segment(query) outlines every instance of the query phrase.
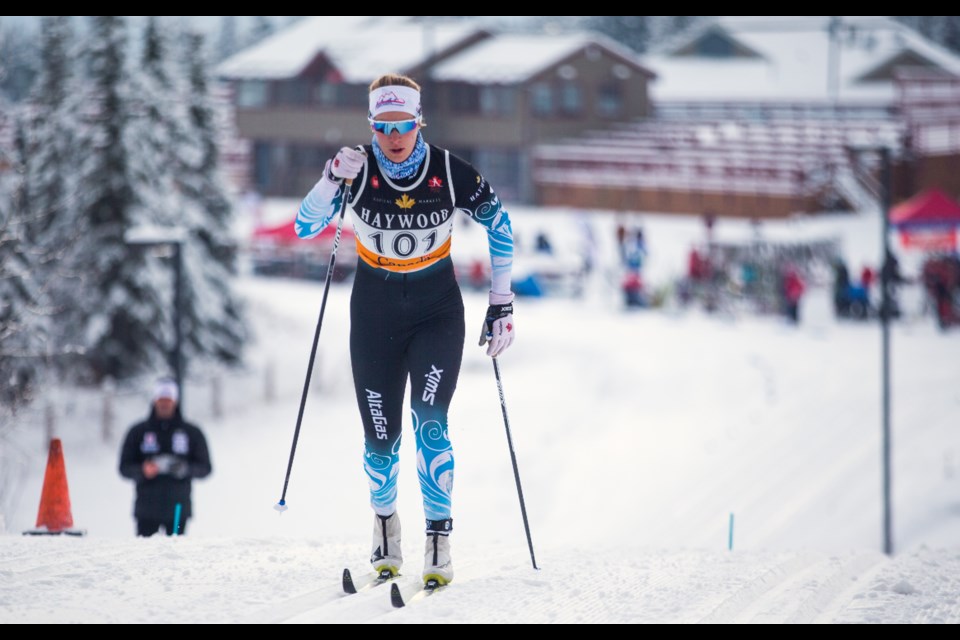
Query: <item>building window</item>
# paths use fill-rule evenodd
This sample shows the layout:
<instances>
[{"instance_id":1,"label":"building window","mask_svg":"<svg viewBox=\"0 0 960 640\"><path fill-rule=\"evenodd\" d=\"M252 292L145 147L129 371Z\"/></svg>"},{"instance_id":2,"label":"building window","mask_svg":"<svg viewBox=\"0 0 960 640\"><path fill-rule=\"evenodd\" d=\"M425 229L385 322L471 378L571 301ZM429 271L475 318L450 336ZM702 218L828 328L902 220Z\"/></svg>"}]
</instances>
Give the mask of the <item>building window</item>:
<instances>
[{"instance_id":1,"label":"building window","mask_svg":"<svg viewBox=\"0 0 960 640\"><path fill-rule=\"evenodd\" d=\"M311 87L309 83L301 79L292 79L277 83L277 103L285 105L303 105L308 104L310 99Z\"/></svg>"},{"instance_id":2,"label":"building window","mask_svg":"<svg viewBox=\"0 0 960 640\"><path fill-rule=\"evenodd\" d=\"M437 85L433 83L428 84L426 80L420 79L421 89L421 108L424 113L433 113L440 110L440 97L438 93Z\"/></svg>"},{"instance_id":3,"label":"building window","mask_svg":"<svg viewBox=\"0 0 960 640\"><path fill-rule=\"evenodd\" d=\"M268 86L266 82L258 80L246 80L240 82L237 98L238 107L245 108L260 108L266 106L267 102L267 90Z\"/></svg>"},{"instance_id":4,"label":"building window","mask_svg":"<svg viewBox=\"0 0 960 640\"><path fill-rule=\"evenodd\" d=\"M480 88L479 98L480 110L484 115L501 116L508 116L513 115L516 111L517 94L515 87L497 86L484 86Z\"/></svg>"},{"instance_id":5,"label":"building window","mask_svg":"<svg viewBox=\"0 0 960 640\"><path fill-rule=\"evenodd\" d=\"M457 113L478 113L480 110L480 89L477 85L464 84L451 85L450 98L450 107L452 112Z\"/></svg>"},{"instance_id":6,"label":"building window","mask_svg":"<svg viewBox=\"0 0 960 640\"><path fill-rule=\"evenodd\" d=\"M515 201L520 197L521 155L515 150L503 149L477 148L472 155L472 162L488 181L502 201Z\"/></svg>"},{"instance_id":7,"label":"building window","mask_svg":"<svg viewBox=\"0 0 960 640\"><path fill-rule=\"evenodd\" d=\"M598 102L597 106L599 115L603 117L616 117L620 115L623 107L623 102L621 86L617 83L611 83L600 86L598 93Z\"/></svg>"},{"instance_id":8,"label":"building window","mask_svg":"<svg viewBox=\"0 0 960 640\"><path fill-rule=\"evenodd\" d=\"M582 112L583 106L583 97L581 87L573 82L567 82L560 86L559 94L560 100L560 111L565 115L578 115Z\"/></svg>"},{"instance_id":9,"label":"building window","mask_svg":"<svg viewBox=\"0 0 960 640\"><path fill-rule=\"evenodd\" d=\"M450 152L468 163L476 166L475 151L473 148L459 147L451 147Z\"/></svg>"},{"instance_id":10,"label":"building window","mask_svg":"<svg viewBox=\"0 0 960 640\"><path fill-rule=\"evenodd\" d=\"M572 80L576 78L578 74L576 69L573 65L565 64L557 69L557 75L562 79L567 81Z\"/></svg>"},{"instance_id":11,"label":"building window","mask_svg":"<svg viewBox=\"0 0 960 640\"><path fill-rule=\"evenodd\" d=\"M537 83L532 85L530 90L532 111L536 115L552 115L554 111L554 99L552 87L546 83Z\"/></svg>"},{"instance_id":12,"label":"building window","mask_svg":"<svg viewBox=\"0 0 960 640\"><path fill-rule=\"evenodd\" d=\"M253 161L254 183L260 193L271 196L300 197L311 188L322 174L325 161L337 152L337 148L325 145L293 144L276 140L261 140L255 142L253 148Z\"/></svg>"},{"instance_id":13,"label":"building window","mask_svg":"<svg viewBox=\"0 0 960 640\"><path fill-rule=\"evenodd\" d=\"M269 142L255 141L253 151L253 177L256 188L260 193L266 193L270 190L271 170L270 155L271 151Z\"/></svg>"},{"instance_id":14,"label":"building window","mask_svg":"<svg viewBox=\"0 0 960 640\"><path fill-rule=\"evenodd\" d=\"M324 83L314 87L314 99L316 103L322 106L327 107L336 105L337 101L337 85L328 83Z\"/></svg>"},{"instance_id":15,"label":"building window","mask_svg":"<svg viewBox=\"0 0 960 640\"><path fill-rule=\"evenodd\" d=\"M341 108L339 107L355 108L359 105L367 105L367 88L361 85L349 85L341 83L334 83L327 82L310 86L309 92L312 96L315 103L325 107Z\"/></svg>"},{"instance_id":16,"label":"building window","mask_svg":"<svg viewBox=\"0 0 960 640\"><path fill-rule=\"evenodd\" d=\"M368 101L368 88L363 85L356 85L340 84L336 86L336 106L350 108L355 108L359 105L367 105Z\"/></svg>"}]
</instances>

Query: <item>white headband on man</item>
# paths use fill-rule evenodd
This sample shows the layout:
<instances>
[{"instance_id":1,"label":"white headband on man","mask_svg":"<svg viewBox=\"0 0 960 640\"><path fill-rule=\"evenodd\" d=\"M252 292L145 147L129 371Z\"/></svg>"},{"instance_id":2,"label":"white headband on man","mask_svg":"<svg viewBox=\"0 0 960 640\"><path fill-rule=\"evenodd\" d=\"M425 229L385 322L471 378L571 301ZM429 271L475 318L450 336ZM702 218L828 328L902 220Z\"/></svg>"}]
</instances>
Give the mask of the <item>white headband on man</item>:
<instances>
[{"instance_id":1,"label":"white headband on man","mask_svg":"<svg viewBox=\"0 0 960 640\"><path fill-rule=\"evenodd\" d=\"M421 114L421 105L420 92L410 87L397 85L379 87L369 93L369 118L375 119L380 115L387 112L401 112L409 114L412 118L419 118Z\"/></svg>"}]
</instances>

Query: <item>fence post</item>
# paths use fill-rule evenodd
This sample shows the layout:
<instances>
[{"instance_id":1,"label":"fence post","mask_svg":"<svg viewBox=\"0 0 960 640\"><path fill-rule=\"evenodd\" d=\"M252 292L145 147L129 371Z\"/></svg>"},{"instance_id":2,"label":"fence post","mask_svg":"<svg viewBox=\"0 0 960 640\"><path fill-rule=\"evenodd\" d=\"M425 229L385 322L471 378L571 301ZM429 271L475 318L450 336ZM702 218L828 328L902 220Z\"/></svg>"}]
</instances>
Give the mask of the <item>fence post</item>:
<instances>
[{"instance_id":1,"label":"fence post","mask_svg":"<svg viewBox=\"0 0 960 640\"><path fill-rule=\"evenodd\" d=\"M274 360L268 360L265 366L264 383L264 401L269 404L275 400L276 394L275 369Z\"/></svg>"},{"instance_id":2,"label":"fence post","mask_svg":"<svg viewBox=\"0 0 960 640\"><path fill-rule=\"evenodd\" d=\"M56 431L55 424L55 409L52 402L48 401L45 406L44 416L45 432L45 441L43 451L49 451L49 443L55 436Z\"/></svg>"},{"instance_id":3,"label":"fence post","mask_svg":"<svg viewBox=\"0 0 960 640\"><path fill-rule=\"evenodd\" d=\"M216 373L211 380L211 410L213 417L217 419L221 418L223 414L222 391L222 382L221 377Z\"/></svg>"},{"instance_id":4,"label":"fence post","mask_svg":"<svg viewBox=\"0 0 960 640\"><path fill-rule=\"evenodd\" d=\"M114 393L115 387L112 378L107 377L102 384L102 413L101 434L103 442L110 442L112 438L114 415Z\"/></svg>"}]
</instances>

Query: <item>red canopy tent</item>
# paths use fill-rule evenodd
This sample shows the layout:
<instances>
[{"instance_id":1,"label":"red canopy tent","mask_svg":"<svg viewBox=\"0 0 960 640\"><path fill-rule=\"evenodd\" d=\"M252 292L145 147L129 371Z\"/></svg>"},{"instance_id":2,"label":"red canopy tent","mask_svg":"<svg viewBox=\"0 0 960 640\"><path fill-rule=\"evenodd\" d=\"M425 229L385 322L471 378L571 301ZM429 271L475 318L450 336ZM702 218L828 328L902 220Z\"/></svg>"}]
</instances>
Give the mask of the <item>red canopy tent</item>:
<instances>
[{"instance_id":1,"label":"red canopy tent","mask_svg":"<svg viewBox=\"0 0 960 640\"><path fill-rule=\"evenodd\" d=\"M254 230L253 236L254 240L268 240L272 245L289 246L304 242L313 243L324 243L332 241L336 233L336 224L332 222L318 235L308 240L301 240L296 234L293 220L278 225L267 227L259 227ZM342 232L341 242L353 236L353 231L348 225L344 225Z\"/></svg>"},{"instance_id":2,"label":"red canopy tent","mask_svg":"<svg viewBox=\"0 0 960 640\"><path fill-rule=\"evenodd\" d=\"M904 247L932 251L953 251L957 245L957 228L960 223L960 205L941 190L931 189L915 196L893 208L890 213L890 223L901 230L901 241Z\"/></svg>"},{"instance_id":3,"label":"red canopy tent","mask_svg":"<svg viewBox=\"0 0 960 640\"><path fill-rule=\"evenodd\" d=\"M296 234L293 220L291 220L278 225L257 227L253 232L251 240L251 255L254 273L260 275L280 276L321 280L325 278L334 239L336 235L336 224L332 223L316 236L308 240L302 240ZM353 271L355 259L354 231L345 223L342 232L337 263L333 278L336 283L343 280Z\"/></svg>"},{"instance_id":4,"label":"red canopy tent","mask_svg":"<svg viewBox=\"0 0 960 640\"><path fill-rule=\"evenodd\" d=\"M932 189L921 193L898 205L892 209L890 215L891 223L899 228L915 226L960 224L960 205L941 190L937 189Z\"/></svg>"}]
</instances>

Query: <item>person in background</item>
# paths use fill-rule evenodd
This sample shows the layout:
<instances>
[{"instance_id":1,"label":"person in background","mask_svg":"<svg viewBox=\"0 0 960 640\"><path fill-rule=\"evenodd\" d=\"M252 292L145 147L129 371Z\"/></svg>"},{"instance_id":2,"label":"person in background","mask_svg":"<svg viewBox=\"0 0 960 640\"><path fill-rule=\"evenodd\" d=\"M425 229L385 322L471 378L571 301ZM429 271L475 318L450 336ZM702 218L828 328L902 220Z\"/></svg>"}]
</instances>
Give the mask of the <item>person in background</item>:
<instances>
[{"instance_id":1,"label":"person in background","mask_svg":"<svg viewBox=\"0 0 960 640\"><path fill-rule=\"evenodd\" d=\"M850 278L848 269L843 259L838 257L834 263L834 280L833 293L835 313L839 317L845 317L849 315L849 309L850 303L849 296Z\"/></svg>"},{"instance_id":2,"label":"person in background","mask_svg":"<svg viewBox=\"0 0 960 640\"><path fill-rule=\"evenodd\" d=\"M536 251L547 254L553 254L553 248L548 236L545 232L538 232L536 239Z\"/></svg>"},{"instance_id":3,"label":"person in background","mask_svg":"<svg viewBox=\"0 0 960 640\"><path fill-rule=\"evenodd\" d=\"M166 535L184 535L187 521L192 515L191 494L191 482L193 478L206 478L212 470L206 438L198 427L183 420L179 405L179 388L175 381L162 378L155 387L150 415L146 420L136 424L127 433L121 451L119 469L121 476L136 481L136 498L134 510L138 536L150 537L164 527Z\"/></svg>"},{"instance_id":4,"label":"person in background","mask_svg":"<svg viewBox=\"0 0 960 640\"><path fill-rule=\"evenodd\" d=\"M881 314L885 314L889 318L899 318L901 314L900 307L897 295L897 287L908 282L901 272L899 261L892 251L887 249L884 262L880 273L881 281L881 287L886 289L889 307L885 309L881 301ZM882 289L880 294L883 295Z\"/></svg>"},{"instance_id":5,"label":"person in background","mask_svg":"<svg viewBox=\"0 0 960 640\"><path fill-rule=\"evenodd\" d=\"M784 271L783 282L783 294L786 314L791 323L795 324L799 324L799 306L800 300L805 290L805 286L797 268L789 264Z\"/></svg>"},{"instance_id":6,"label":"person in background","mask_svg":"<svg viewBox=\"0 0 960 640\"><path fill-rule=\"evenodd\" d=\"M643 230L639 228L635 233L633 240L627 243L625 262L628 270L639 271L643 268L644 262L647 255L647 247Z\"/></svg>"},{"instance_id":7,"label":"person in background","mask_svg":"<svg viewBox=\"0 0 960 640\"><path fill-rule=\"evenodd\" d=\"M621 262L625 261L626 257L626 248L625 246L627 230L624 224L618 223L616 230L617 245L620 253Z\"/></svg>"},{"instance_id":8,"label":"person in background","mask_svg":"<svg viewBox=\"0 0 960 640\"><path fill-rule=\"evenodd\" d=\"M861 272L861 283L868 295L869 295L872 286L876 279L876 273L868 266L864 266Z\"/></svg>"}]
</instances>

